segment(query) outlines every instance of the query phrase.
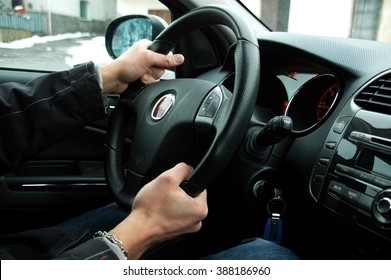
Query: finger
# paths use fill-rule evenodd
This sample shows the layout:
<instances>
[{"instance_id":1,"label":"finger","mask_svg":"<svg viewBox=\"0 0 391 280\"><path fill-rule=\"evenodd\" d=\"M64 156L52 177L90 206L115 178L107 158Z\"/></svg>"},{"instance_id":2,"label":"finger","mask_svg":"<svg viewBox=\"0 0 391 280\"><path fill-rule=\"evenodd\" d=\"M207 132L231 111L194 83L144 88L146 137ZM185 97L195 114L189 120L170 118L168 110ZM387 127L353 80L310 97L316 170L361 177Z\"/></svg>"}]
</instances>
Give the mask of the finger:
<instances>
[{"instance_id":1,"label":"finger","mask_svg":"<svg viewBox=\"0 0 391 280\"><path fill-rule=\"evenodd\" d=\"M180 163L175 166L159 175L157 178L161 183L163 185L175 187L179 187L180 183L186 178L190 175L193 170L194 169L190 166L184 163Z\"/></svg>"},{"instance_id":2,"label":"finger","mask_svg":"<svg viewBox=\"0 0 391 280\"><path fill-rule=\"evenodd\" d=\"M208 215L207 195L207 193L206 188L202 193L200 193L197 197L193 198L202 210L200 213L200 215L199 219L202 220Z\"/></svg>"},{"instance_id":3,"label":"finger","mask_svg":"<svg viewBox=\"0 0 391 280\"><path fill-rule=\"evenodd\" d=\"M200 221L195 223L193 227L193 232L195 232L199 231L202 227L203 226L203 222L201 219Z\"/></svg>"},{"instance_id":4,"label":"finger","mask_svg":"<svg viewBox=\"0 0 391 280\"><path fill-rule=\"evenodd\" d=\"M144 39L139 40L139 41L138 43L146 48L149 48L151 46L152 42L152 41L149 40L144 38Z\"/></svg>"},{"instance_id":5,"label":"finger","mask_svg":"<svg viewBox=\"0 0 391 280\"><path fill-rule=\"evenodd\" d=\"M170 59L175 66L180 65L184 62L185 59L183 55L181 54L174 54L169 56L169 61Z\"/></svg>"},{"instance_id":6,"label":"finger","mask_svg":"<svg viewBox=\"0 0 391 280\"><path fill-rule=\"evenodd\" d=\"M192 230L192 232L198 232L202 227L202 221L199 221L199 222L195 224Z\"/></svg>"},{"instance_id":7,"label":"finger","mask_svg":"<svg viewBox=\"0 0 391 280\"><path fill-rule=\"evenodd\" d=\"M184 61L184 56L180 54L171 55L173 54L164 55L156 53L154 53L155 58L154 59L155 62L153 66L159 68L163 69L172 68L181 65Z\"/></svg>"},{"instance_id":8,"label":"finger","mask_svg":"<svg viewBox=\"0 0 391 280\"><path fill-rule=\"evenodd\" d=\"M207 198L207 190L205 189L196 197L194 198L202 202L206 202Z\"/></svg>"},{"instance_id":9,"label":"finger","mask_svg":"<svg viewBox=\"0 0 391 280\"><path fill-rule=\"evenodd\" d=\"M140 79L142 83L144 83L146 85L152 84L159 81L159 79L155 79L155 78L147 74L143 74L145 75L142 75Z\"/></svg>"},{"instance_id":10,"label":"finger","mask_svg":"<svg viewBox=\"0 0 391 280\"><path fill-rule=\"evenodd\" d=\"M193 171L193 167L183 162L180 162L168 171L175 173L179 173L181 178L181 182L190 175Z\"/></svg>"},{"instance_id":11,"label":"finger","mask_svg":"<svg viewBox=\"0 0 391 280\"><path fill-rule=\"evenodd\" d=\"M176 185L177 185L178 188L180 188L180 184L186 179L188 178L193 171L194 170L193 167L183 162L181 162L169 170L167 171L170 173L175 175L178 180Z\"/></svg>"},{"instance_id":12,"label":"finger","mask_svg":"<svg viewBox=\"0 0 391 280\"><path fill-rule=\"evenodd\" d=\"M165 73L165 69L163 69L155 67L150 67L147 74L151 76L156 79L160 79L164 74Z\"/></svg>"}]
</instances>

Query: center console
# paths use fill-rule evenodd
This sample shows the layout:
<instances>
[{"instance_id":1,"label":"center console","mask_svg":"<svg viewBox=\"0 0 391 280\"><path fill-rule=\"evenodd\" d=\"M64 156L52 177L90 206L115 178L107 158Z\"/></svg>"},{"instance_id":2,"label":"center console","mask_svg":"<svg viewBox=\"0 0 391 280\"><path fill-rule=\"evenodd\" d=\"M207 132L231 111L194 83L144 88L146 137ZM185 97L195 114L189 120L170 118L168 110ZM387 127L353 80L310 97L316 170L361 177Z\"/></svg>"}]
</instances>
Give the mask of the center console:
<instances>
[{"instance_id":1,"label":"center console","mask_svg":"<svg viewBox=\"0 0 391 280\"><path fill-rule=\"evenodd\" d=\"M347 114L337 119L324 144L313 171L310 186L311 195L322 205L336 213L348 218L353 222L391 241L391 115L381 110L364 109L357 107L355 114Z\"/></svg>"}]
</instances>

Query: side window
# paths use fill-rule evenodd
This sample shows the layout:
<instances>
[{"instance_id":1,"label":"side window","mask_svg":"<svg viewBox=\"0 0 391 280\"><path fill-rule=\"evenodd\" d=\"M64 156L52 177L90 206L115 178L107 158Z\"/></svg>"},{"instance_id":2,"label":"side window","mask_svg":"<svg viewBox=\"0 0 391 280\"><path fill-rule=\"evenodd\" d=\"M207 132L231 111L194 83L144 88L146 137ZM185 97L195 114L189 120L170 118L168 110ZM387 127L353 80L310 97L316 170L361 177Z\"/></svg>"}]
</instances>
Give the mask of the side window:
<instances>
[{"instance_id":1,"label":"side window","mask_svg":"<svg viewBox=\"0 0 391 280\"><path fill-rule=\"evenodd\" d=\"M0 2L0 43L1 63L0 68L6 68L53 71L68 69L76 64L82 63L90 60L99 64L106 63L111 60L106 50L104 37L107 26L111 21L119 16L130 14L153 14L159 16L168 22L172 21L170 11L158 0L69 0L65 1L49 0L9 0Z\"/></svg>"},{"instance_id":2,"label":"side window","mask_svg":"<svg viewBox=\"0 0 391 280\"><path fill-rule=\"evenodd\" d=\"M168 24L171 23L172 18L171 17L171 12L169 10L157 9L150 9L149 12L149 14L158 16L165 20Z\"/></svg>"}]
</instances>

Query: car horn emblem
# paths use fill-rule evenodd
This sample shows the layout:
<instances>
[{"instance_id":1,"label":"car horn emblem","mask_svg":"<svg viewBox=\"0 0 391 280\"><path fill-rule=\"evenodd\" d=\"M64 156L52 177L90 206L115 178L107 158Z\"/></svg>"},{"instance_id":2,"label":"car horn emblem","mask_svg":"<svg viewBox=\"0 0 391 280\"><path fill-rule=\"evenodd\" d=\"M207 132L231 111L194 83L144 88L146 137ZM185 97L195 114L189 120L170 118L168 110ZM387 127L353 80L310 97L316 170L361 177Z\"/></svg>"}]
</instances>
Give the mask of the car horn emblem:
<instances>
[{"instance_id":1,"label":"car horn emblem","mask_svg":"<svg viewBox=\"0 0 391 280\"><path fill-rule=\"evenodd\" d=\"M157 121L163 118L167 113L173 105L175 102L175 96L172 94L166 94L159 99L154 106L151 113L151 116L153 120Z\"/></svg>"}]
</instances>

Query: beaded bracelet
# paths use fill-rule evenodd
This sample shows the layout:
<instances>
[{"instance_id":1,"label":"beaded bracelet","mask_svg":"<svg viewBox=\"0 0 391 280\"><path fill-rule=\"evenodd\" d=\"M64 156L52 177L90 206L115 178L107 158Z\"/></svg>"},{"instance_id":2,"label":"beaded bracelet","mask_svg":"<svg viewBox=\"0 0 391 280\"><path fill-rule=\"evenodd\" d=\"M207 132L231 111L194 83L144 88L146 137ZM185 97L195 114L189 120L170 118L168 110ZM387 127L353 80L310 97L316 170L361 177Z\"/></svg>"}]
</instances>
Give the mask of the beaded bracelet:
<instances>
[{"instance_id":1,"label":"beaded bracelet","mask_svg":"<svg viewBox=\"0 0 391 280\"><path fill-rule=\"evenodd\" d=\"M101 237L108 239L109 241L119 247L120 251L121 250L127 259L128 256L128 252L124 249L122 242L116 238L114 234L110 234L105 231L99 231L94 234L94 238Z\"/></svg>"}]
</instances>

